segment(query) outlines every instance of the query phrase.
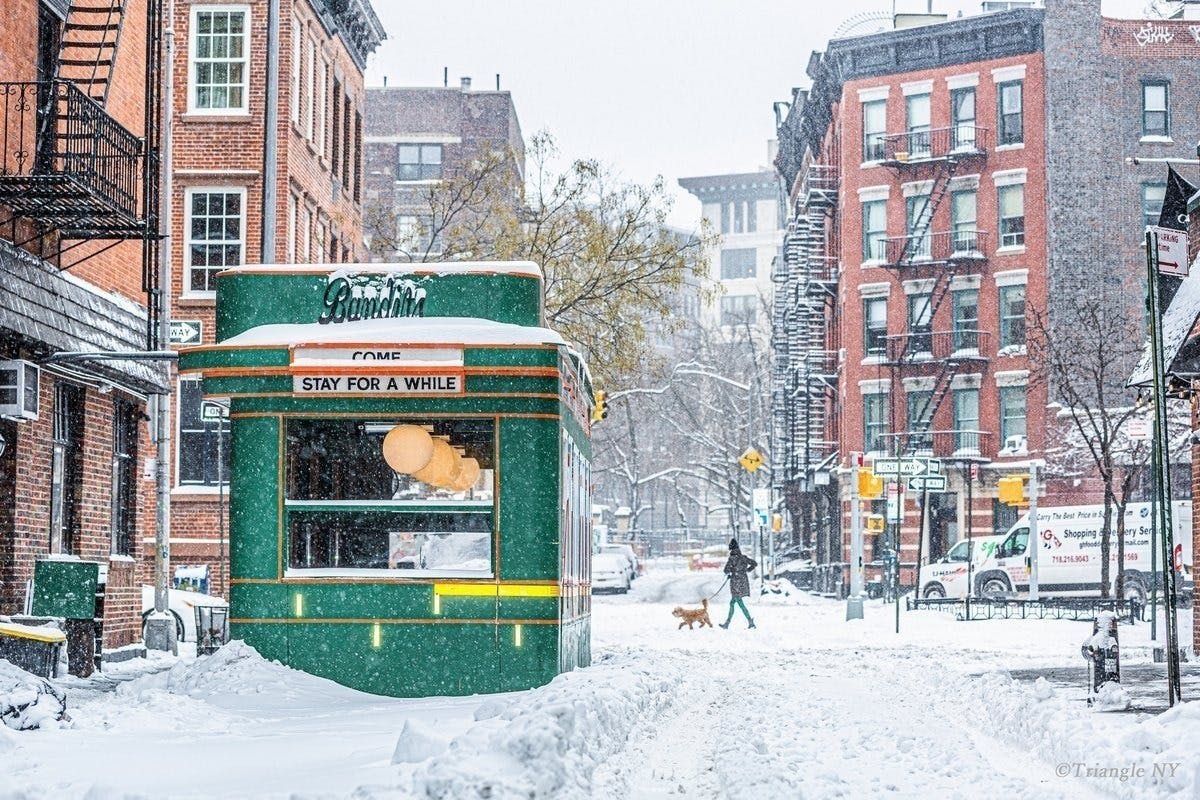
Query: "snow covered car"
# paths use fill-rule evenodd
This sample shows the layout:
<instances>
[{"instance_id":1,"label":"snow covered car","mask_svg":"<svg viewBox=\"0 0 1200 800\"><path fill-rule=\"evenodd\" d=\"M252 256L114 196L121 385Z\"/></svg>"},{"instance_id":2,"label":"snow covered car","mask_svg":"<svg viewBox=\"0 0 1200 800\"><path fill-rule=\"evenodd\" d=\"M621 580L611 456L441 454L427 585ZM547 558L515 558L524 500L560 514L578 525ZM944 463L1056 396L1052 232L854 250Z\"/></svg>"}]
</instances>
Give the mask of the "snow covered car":
<instances>
[{"instance_id":1,"label":"snow covered car","mask_svg":"<svg viewBox=\"0 0 1200 800\"><path fill-rule=\"evenodd\" d=\"M807 558L794 558L786 561L779 561L775 568L775 576L787 580L800 589L807 589L812 586L814 569L811 560Z\"/></svg>"},{"instance_id":2,"label":"snow covered car","mask_svg":"<svg viewBox=\"0 0 1200 800\"><path fill-rule=\"evenodd\" d=\"M620 556L627 562L630 581L636 579L641 572L641 566L635 551L630 545L622 544L608 543L600 546L598 552L605 554L612 554Z\"/></svg>"},{"instance_id":3,"label":"snow covered car","mask_svg":"<svg viewBox=\"0 0 1200 800\"><path fill-rule=\"evenodd\" d=\"M593 593L608 591L619 593L627 593L631 584L629 576L627 561L623 555L601 552L594 556L592 562L592 589Z\"/></svg>"},{"instance_id":4,"label":"snow covered car","mask_svg":"<svg viewBox=\"0 0 1200 800\"><path fill-rule=\"evenodd\" d=\"M175 620L178 641L196 641L195 622L195 606L229 607L227 601L219 597L198 592L173 589L168 591L168 609ZM147 618L154 610L154 586L142 585L142 599L143 637Z\"/></svg>"}]
</instances>

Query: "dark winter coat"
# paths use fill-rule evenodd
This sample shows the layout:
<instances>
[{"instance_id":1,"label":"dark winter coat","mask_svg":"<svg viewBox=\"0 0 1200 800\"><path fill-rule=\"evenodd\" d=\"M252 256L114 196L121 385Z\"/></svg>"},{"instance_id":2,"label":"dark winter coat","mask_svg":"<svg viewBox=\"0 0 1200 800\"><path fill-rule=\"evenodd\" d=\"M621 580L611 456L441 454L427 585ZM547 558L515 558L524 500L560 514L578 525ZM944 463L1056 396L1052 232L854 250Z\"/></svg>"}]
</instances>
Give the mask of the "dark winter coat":
<instances>
[{"instance_id":1,"label":"dark winter coat","mask_svg":"<svg viewBox=\"0 0 1200 800\"><path fill-rule=\"evenodd\" d=\"M752 572L757 566L756 562L739 551L731 551L729 558L724 568L724 574L729 577L730 591L731 598L748 597L750 594L748 573Z\"/></svg>"}]
</instances>

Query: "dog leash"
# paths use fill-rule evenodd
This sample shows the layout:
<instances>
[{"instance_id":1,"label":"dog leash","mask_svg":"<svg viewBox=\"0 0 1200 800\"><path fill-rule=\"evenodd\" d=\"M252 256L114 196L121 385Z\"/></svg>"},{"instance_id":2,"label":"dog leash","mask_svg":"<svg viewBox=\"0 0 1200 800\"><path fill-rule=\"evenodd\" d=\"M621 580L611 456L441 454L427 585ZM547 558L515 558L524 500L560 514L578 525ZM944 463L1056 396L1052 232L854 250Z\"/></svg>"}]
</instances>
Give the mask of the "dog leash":
<instances>
[{"instance_id":1,"label":"dog leash","mask_svg":"<svg viewBox=\"0 0 1200 800\"><path fill-rule=\"evenodd\" d=\"M718 587L719 588L706 598L703 599L710 600L716 596L725 586L729 581L729 577L727 576L723 583Z\"/></svg>"}]
</instances>

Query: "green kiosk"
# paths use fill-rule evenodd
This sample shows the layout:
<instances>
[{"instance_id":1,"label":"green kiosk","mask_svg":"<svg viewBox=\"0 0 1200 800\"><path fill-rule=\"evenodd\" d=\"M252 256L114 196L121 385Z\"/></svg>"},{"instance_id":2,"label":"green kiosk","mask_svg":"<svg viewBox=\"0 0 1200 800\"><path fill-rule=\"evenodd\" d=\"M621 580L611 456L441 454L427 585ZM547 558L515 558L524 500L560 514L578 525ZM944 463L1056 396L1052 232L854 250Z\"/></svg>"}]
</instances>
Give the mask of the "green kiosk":
<instances>
[{"instance_id":1,"label":"green kiosk","mask_svg":"<svg viewBox=\"0 0 1200 800\"><path fill-rule=\"evenodd\" d=\"M263 656L368 692L398 696L454 695L517 690L542 685L561 672L590 664L590 378L578 353L544 323L542 273L535 263L453 263L394 265L255 265L224 271L217 276L216 344L182 350L180 372L201 375L204 395L230 401L230 471L231 635L254 646Z\"/></svg>"}]
</instances>

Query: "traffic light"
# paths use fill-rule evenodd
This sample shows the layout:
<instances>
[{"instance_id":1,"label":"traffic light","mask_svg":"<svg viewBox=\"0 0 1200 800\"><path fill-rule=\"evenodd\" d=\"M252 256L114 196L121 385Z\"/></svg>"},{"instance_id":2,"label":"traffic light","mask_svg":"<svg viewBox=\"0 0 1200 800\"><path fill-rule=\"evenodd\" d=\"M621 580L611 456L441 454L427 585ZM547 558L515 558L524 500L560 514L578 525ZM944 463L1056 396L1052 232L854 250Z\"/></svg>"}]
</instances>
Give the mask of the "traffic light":
<instances>
[{"instance_id":1,"label":"traffic light","mask_svg":"<svg viewBox=\"0 0 1200 800\"><path fill-rule=\"evenodd\" d=\"M607 399L607 391L594 391L594 402L591 419L593 423L597 423L604 419L608 416Z\"/></svg>"},{"instance_id":2,"label":"traffic light","mask_svg":"<svg viewBox=\"0 0 1200 800\"><path fill-rule=\"evenodd\" d=\"M998 482L999 496L1000 502L1014 506L1026 505L1024 486L1024 479L1020 476L1009 476L1000 478Z\"/></svg>"},{"instance_id":3,"label":"traffic light","mask_svg":"<svg viewBox=\"0 0 1200 800\"><path fill-rule=\"evenodd\" d=\"M783 528L783 515L777 513L772 515L772 530L775 532L782 532Z\"/></svg>"},{"instance_id":4,"label":"traffic light","mask_svg":"<svg viewBox=\"0 0 1200 800\"><path fill-rule=\"evenodd\" d=\"M883 495L884 487L882 477L874 475L870 469L864 468L859 468L857 472L858 492L861 499L876 499Z\"/></svg>"}]
</instances>

